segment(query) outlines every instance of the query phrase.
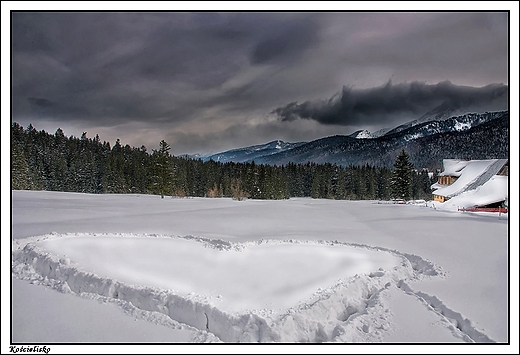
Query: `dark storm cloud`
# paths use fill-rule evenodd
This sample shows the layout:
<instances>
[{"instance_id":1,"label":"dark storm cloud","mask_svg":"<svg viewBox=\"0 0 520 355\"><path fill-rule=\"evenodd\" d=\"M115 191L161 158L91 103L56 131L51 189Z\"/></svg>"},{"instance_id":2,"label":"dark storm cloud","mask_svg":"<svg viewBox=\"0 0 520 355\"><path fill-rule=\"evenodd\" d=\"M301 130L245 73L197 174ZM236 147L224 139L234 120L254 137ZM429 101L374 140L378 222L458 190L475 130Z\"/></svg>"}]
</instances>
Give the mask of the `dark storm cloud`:
<instances>
[{"instance_id":1,"label":"dark storm cloud","mask_svg":"<svg viewBox=\"0 0 520 355\"><path fill-rule=\"evenodd\" d=\"M13 13L13 116L44 115L51 119L99 119L102 124L117 123L126 119L183 121L199 107L215 102L214 95L206 95L205 91L217 88L238 72L247 63L282 62L292 60L316 41L318 29L309 20L304 26L294 14L282 22L266 14L169 13ZM183 85L190 90L200 91L199 102L176 94L183 91ZM45 109L28 98L36 98L54 103L53 110Z\"/></svg>"},{"instance_id":2,"label":"dark storm cloud","mask_svg":"<svg viewBox=\"0 0 520 355\"><path fill-rule=\"evenodd\" d=\"M390 80L385 86L368 89L355 89L348 87L343 87L342 91L328 100L320 101L308 101L301 103L293 102L283 107L278 108L273 111L283 121L293 121L299 119L308 119L317 121L324 124L349 125L358 125L362 124L371 125L388 122L401 117L419 117L433 110L449 112L454 112L478 107L482 108L507 109L508 99L508 86L501 84L490 85L479 88L455 85L448 81L431 85L420 82L393 84Z\"/></svg>"}]
</instances>

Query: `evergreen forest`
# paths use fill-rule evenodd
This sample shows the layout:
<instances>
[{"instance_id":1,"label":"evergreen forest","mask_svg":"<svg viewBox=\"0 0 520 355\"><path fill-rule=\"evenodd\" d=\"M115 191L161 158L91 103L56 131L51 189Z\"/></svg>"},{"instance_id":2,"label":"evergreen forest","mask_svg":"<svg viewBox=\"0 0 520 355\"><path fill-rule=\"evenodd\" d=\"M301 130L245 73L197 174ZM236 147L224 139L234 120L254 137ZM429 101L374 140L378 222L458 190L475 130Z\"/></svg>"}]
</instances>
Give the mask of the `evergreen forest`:
<instances>
[{"instance_id":1,"label":"evergreen forest","mask_svg":"<svg viewBox=\"0 0 520 355\"><path fill-rule=\"evenodd\" d=\"M162 140L158 149L149 153L144 145L138 148L122 144L119 139L112 146L97 135L93 138L88 138L85 131L80 138L72 136L67 137L60 128L53 134L36 130L31 124L25 129L17 123L11 123L11 188L19 190L39 190L93 193L133 193L180 197L231 197L238 200L246 198L259 199L286 199L292 197L362 200L386 200L397 197L391 183L396 180L395 171L385 167L377 167L366 164L361 166L344 166L328 163L322 164L310 163L288 164L281 166L250 163L225 163L175 156L169 154L170 146ZM431 199L431 184L436 180L436 176L430 178L427 170L409 166L409 198L420 199Z\"/></svg>"}]
</instances>

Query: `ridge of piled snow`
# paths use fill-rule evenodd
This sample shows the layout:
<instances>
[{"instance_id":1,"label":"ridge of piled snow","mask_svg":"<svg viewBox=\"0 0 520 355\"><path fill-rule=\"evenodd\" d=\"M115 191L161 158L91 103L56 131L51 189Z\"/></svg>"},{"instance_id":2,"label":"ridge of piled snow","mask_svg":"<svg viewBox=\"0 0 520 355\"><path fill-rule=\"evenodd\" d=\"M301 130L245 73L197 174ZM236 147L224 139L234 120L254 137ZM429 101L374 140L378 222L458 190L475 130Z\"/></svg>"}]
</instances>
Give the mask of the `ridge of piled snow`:
<instances>
[{"instance_id":1,"label":"ridge of piled snow","mask_svg":"<svg viewBox=\"0 0 520 355\"><path fill-rule=\"evenodd\" d=\"M461 314L450 309L440 300L436 297L420 291L416 292L404 281L402 280L398 283L397 287L401 289L405 292L418 298L434 311L442 316L447 318L447 320L453 324L452 330L458 333L463 340L470 342L475 341L481 343L494 343L494 341L486 335L478 330L477 330L469 319L465 318Z\"/></svg>"},{"instance_id":2,"label":"ridge of piled snow","mask_svg":"<svg viewBox=\"0 0 520 355\"><path fill-rule=\"evenodd\" d=\"M370 323L373 328L368 337L374 341L381 340L385 330L389 328L389 314L384 312L380 297L391 285L398 285L404 281L443 275L441 268L433 263L418 256L384 248L336 241L262 240L241 243L191 236L123 234L86 233L64 234L53 233L41 236L12 240L12 274L18 278L45 285L62 292L116 300L121 304L126 304L145 313L166 315L173 320L212 334L224 342L289 342L366 341ZM62 238L94 237L139 238L167 238L201 243L205 247L221 251L243 251L255 246L298 245L333 246L355 248L359 250L388 253L400 259L400 263L390 270L379 269L338 280L333 284L315 291L312 295L293 306L279 312L268 309L241 310L237 312L223 311L212 297L194 293L182 294L170 289L132 284L97 275L76 264L67 257L50 253L44 247L48 242Z\"/></svg>"}]
</instances>

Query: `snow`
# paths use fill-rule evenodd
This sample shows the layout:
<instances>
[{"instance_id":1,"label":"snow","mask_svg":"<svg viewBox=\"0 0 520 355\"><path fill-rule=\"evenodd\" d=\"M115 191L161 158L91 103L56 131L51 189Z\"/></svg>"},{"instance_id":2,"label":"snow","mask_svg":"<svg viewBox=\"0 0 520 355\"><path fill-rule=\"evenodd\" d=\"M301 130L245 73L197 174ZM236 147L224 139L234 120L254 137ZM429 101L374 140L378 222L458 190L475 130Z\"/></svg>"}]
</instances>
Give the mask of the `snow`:
<instances>
[{"instance_id":1,"label":"snow","mask_svg":"<svg viewBox=\"0 0 520 355\"><path fill-rule=\"evenodd\" d=\"M442 342L507 342L517 326L513 320L509 323L509 297L508 268L509 218L439 210L439 204L403 205L379 204L372 201L338 201L301 198L282 201L268 201L192 198L188 199L164 198L148 195L98 195L36 191L12 191L12 286L13 338L29 342L150 341L189 342ZM140 334L132 337L137 332L131 323L139 324Z\"/></svg>"},{"instance_id":2,"label":"snow","mask_svg":"<svg viewBox=\"0 0 520 355\"><path fill-rule=\"evenodd\" d=\"M438 175L441 176L454 176L459 177L461 174L462 169L463 169L468 165L470 161L468 160L446 159L444 159L443 162L444 171ZM485 162L483 163L485 168L487 166Z\"/></svg>"},{"instance_id":3,"label":"snow","mask_svg":"<svg viewBox=\"0 0 520 355\"><path fill-rule=\"evenodd\" d=\"M329 270L343 270L342 276L347 277L370 272L382 267L388 269L400 264L401 260L391 254L374 251L346 248L341 246L285 243L254 245L242 249L229 251L206 247L198 241L177 238L157 237L78 236L74 235L51 239L38 243L43 249L56 255L64 255L78 263L81 267L102 277L107 277L131 284L147 285L164 289L174 289L179 294L187 295L192 292L197 294L211 296L217 304L219 309L227 311L242 311L248 309L283 309L291 307L304 297L310 297L317 288L329 286L335 282L337 275ZM222 282L220 275L226 275L226 282ZM285 276L279 277L279 270L283 270Z\"/></svg>"},{"instance_id":4,"label":"snow","mask_svg":"<svg viewBox=\"0 0 520 355\"><path fill-rule=\"evenodd\" d=\"M471 128L471 124L469 123L461 122L457 121L455 124L455 130L460 131L467 130Z\"/></svg>"},{"instance_id":5,"label":"snow","mask_svg":"<svg viewBox=\"0 0 520 355\"><path fill-rule=\"evenodd\" d=\"M423 134L419 132L414 134L409 134L404 137L405 140L407 141L414 140L420 138L424 136L424 134Z\"/></svg>"},{"instance_id":6,"label":"snow","mask_svg":"<svg viewBox=\"0 0 520 355\"><path fill-rule=\"evenodd\" d=\"M181 329L179 325L170 321L168 325L163 325L130 316L122 312L120 307L113 303L107 302L98 302L71 294L59 293L40 286L30 284L24 281L13 279L13 298L22 300L13 303L13 313L17 315L13 320L13 342L32 343L67 342L170 342L173 337L187 343L193 339L193 330ZM74 317L74 326L71 326L69 317L56 317L60 314L66 314ZM103 322L93 322L92 319L103 319ZM30 300L26 295L31 295Z\"/></svg>"},{"instance_id":7,"label":"snow","mask_svg":"<svg viewBox=\"0 0 520 355\"><path fill-rule=\"evenodd\" d=\"M357 139L371 139L375 137L367 130L361 130L356 132L355 132L352 134L350 136Z\"/></svg>"},{"instance_id":8,"label":"snow","mask_svg":"<svg viewBox=\"0 0 520 355\"><path fill-rule=\"evenodd\" d=\"M454 337L452 332L445 332L446 325L449 329L450 324L441 324L447 319L439 318L435 312L423 312L425 306L424 302L414 295L408 294L403 297L401 289L397 287L391 287L385 295L384 302L387 308L392 310L393 316L393 322L392 326L385 334L382 340L385 342L400 342L405 338L410 342L428 342L432 343L439 342L445 343L454 342L464 342L464 340ZM416 317L417 313L424 316L420 318ZM415 325L412 327L408 326L411 324Z\"/></svg>"}]
</instances>

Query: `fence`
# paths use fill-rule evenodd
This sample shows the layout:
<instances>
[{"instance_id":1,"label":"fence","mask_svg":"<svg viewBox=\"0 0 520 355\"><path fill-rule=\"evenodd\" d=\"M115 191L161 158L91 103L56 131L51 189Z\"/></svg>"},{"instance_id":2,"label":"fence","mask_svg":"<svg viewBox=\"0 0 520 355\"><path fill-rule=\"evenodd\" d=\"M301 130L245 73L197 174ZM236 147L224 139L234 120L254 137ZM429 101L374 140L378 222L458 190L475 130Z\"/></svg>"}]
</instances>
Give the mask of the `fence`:
<instances>
[{"instance_id":1,"label":"fence","mask_svg":"<svg viewBox=\"0 0 520 355\"><path fill-rule=\"evenodd\" d=\"M508 213L508 208L506 207L494 207L490 208L484 207L470 207L468 208L461 208L457 209L460 211L467 212L493 212L504 213Z\"/></svg>"}]
</instances>

